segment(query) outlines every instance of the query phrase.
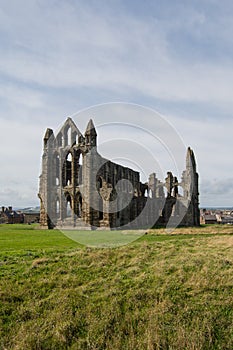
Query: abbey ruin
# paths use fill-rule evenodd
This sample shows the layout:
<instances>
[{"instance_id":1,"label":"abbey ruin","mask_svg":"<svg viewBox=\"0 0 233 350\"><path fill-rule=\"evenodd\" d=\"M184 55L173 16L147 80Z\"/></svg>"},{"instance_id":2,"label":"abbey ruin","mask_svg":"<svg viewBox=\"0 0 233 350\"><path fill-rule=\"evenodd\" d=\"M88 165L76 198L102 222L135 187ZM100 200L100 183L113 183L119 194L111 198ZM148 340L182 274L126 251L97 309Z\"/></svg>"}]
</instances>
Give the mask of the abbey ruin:
<instances>
[{"instance_id":1,"label":"abbey ruin","mask_svg":"<svg viewBox=\"0 0 233 350\"><path fill-rule=\"evenodd\" d=\"M92 119L88 124L84 136L79 130L72 119L68 118L56 136L51 129L47 129L44 138L44 146L42 160L42 171L40 178L39 196L40 200L40 224L42 228L69 227L92 229L143 228L157 225L170 226L184 225L189 226L196 226L200 224L198 181L195 158L192 150L188 148L186 158L186 168L183 172L180 182L170 171L164 181L157 179L156 174L152 173L146 183L140 182L140 173L127 167L122 166L102 157L97 151L97 134ZM181 187L183 193L178 193Z\"/></svg>"}]
</instances>

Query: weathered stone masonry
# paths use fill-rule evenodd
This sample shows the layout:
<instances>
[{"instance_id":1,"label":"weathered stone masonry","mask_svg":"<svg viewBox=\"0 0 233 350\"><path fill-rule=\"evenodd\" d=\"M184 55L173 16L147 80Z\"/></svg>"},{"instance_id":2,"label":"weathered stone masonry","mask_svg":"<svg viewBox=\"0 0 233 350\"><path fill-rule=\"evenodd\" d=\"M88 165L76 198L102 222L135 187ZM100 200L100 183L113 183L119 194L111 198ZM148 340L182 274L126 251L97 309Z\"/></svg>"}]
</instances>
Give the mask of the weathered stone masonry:
<instances>
[{"instance_id":1,"label":"weathered stone masonry","mask_svg":"<svg viewBox=\"0 0 233 350\"><path fill-rule=\"evenodd\" d=\"M51 129L47 129L44 138L44 146L42 160L42 172L40 179L39 197L41 202L40 211L40 221L41 227L48 228L58 227L97 228L133 228L150 227L154 225L199 225L198 178L195 159L193 151L188 147L186 159L186 168L180 181L169 171L164 182L158 180L155 173L151 174L147 183L141 183L139 172L104 159L97 151L97 135L92 119L88 123L84 137L80 132L72 119L68 118L56 136ZM180 186L183 190L182 196L177 190Z\"/></svg>"}]
</instances>

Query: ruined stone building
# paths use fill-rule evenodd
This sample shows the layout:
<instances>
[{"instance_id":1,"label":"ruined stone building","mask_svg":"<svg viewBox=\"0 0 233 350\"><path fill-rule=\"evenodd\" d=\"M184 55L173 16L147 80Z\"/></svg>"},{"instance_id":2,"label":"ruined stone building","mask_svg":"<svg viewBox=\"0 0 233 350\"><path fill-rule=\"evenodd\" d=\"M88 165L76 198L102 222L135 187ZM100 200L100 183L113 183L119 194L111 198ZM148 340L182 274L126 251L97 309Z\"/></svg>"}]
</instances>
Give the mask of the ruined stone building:
<instances>
[{"instance_id":1,"label":"ruined stone building","mask_svg":"<svg viewBox=\"0 0 233 350\"><path fill-rule=\"evenodd\" d=\"M0 212L0 223L15 224L24 223L24 218L23 214L18 212L14 210L13 210L12 206L6 207L2 206L2 208Z\"/></svg>"},{"instance_id":2,"label":"ruined stone building","mask_svg":"<svg viewBox=\"0 0 233 350\"><path fill-rule=\"evenodd\" d=\"M198 197L198 175L196 171L196 164L193 151L188 147L186 158L186 168L180 181L169 171L164 181L160 181L153 172L149 177L148 182L142 184L139 173L127 167L122 166L102 157L97 151L97 134L92 120L90 120L83 136L71 118L68 118L56 136L51 129L47 129L44 138L44 144L42 160L42 171L40 178L39 196L40 200L40 226L45 228L62 227L71 227L91 229L104 228L140 228L151 227L155 225L173 226L182 225L199 225L200 219ZM183 193L178 193L181 187Z\"/></svg>"}]
</instances>

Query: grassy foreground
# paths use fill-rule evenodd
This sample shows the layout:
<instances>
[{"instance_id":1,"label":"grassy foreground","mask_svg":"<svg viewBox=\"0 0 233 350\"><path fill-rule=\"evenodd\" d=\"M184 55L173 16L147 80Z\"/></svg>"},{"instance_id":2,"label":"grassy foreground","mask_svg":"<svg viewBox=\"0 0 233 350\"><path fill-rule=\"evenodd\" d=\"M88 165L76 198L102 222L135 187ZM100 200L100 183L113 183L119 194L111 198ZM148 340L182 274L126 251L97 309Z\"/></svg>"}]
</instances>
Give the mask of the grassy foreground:
<instances>
[{"instance_id":1,"label":"grassy foreground","mask_svg":"<svg viewBox=\"0 0 233 350\"><path fill-rule=\"evenodd\" d=\"M162 230L152 230L131 244L116 248L87 248L71 240L58 231L41 231L32 226L12 225L0 225L0 349L106 349L110 350L125 349L188 349L216 349L233 350L233 227L213 226L190 229L178 229L170 234Z\"/></svg>"}]
</instances>

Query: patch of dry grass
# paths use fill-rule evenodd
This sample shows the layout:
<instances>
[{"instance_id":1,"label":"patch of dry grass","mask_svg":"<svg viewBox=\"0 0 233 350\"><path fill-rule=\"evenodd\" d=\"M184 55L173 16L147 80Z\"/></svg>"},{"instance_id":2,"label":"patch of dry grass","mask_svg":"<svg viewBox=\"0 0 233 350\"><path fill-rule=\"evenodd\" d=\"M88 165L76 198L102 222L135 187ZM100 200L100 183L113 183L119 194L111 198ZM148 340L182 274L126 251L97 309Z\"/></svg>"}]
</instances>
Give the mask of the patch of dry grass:
<instances>
[{"instance_id":1,"label":"patch of dry grass","mask_svg":"<svg viewBox=\"0 0 233 350\"><path fill-rule=\"evenodd\" d=\"M201 234L205 235L210 234L212 235L217 234L217 235L222 234L233 234L233 226L231 225L223 225L217 224L219 225L203 225L199 227L178 227L172 230L171 228L171 234L180 235L180 234L191 235L196 234L200 235ZM152 229L148 230L149 233L154 235L163 234L167 234L169 233L168 229L164 228L155 228L157 229Z\"/></svg>"},{"instance_id":2,"label":"patch of dry grass","mask_svg":"<svg viewBox=\"0 0 233 350\"><path fill-rule=\"evenodd\" d=\"M32 263L32 268L35 268L42 264L44 264L48 262L49 260L50 259L43 257L45 258L39 258L35 259Z\"/></svg>"},{"instance_id":3,"label":"patch of dry grass","mask_svg":"<svg viewBox=\"0 0 233 350\"><path fill-rule=\"evenodd\" d=\"M212 234L212 227L201 228L195 234L188 234L188 229L181 229L174 234L168 235L161 231L152 232L130 245L115 249L84 249L36 251L30 255L22 253L15 255L4 253L0 256L3 261L0 284L0 349L83 349L87 350L100 349L139 349L207 350L216 349L232 350L233 346L233 238L232 233L224 229Z\"/></svg>"}]
</instances>

